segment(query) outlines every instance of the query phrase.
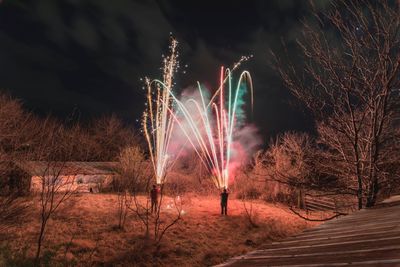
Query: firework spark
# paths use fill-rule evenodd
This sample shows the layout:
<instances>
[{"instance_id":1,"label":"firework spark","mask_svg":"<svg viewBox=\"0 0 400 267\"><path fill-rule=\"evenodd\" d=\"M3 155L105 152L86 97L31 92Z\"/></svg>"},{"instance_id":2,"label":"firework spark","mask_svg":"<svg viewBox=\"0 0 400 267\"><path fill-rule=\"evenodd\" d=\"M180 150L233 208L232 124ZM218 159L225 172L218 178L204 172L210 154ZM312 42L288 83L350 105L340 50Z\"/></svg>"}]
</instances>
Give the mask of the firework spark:
<instances>
[{"instance_id":1,"label":"firework spark","mask_svg":"<svg viewBox=\"0 0 400 267\"><path fill-rule=\"evenodd\" d=\"M163 80L155 80L145 79L147 90L147 108L143 116L143 126L145 137L147 141L157 183L160 184L164 183L167 172L173 161L170 155L169 147L175 123L179 125L186 138L186 142L190 144L209 171L217 188L228 188L229 180L233 170L231 162L235 136L236 131L242 121L241 114L242 98L249 85L251 96L251 106L253 102L253 91L250 73L246 71L242 72L234 89L232 78L232 71L238 68L242 62L247 60L251 57L243 57L233 66L232 70L221 68L220 77L220 85L213 96L207 101L206 90L198 83L199 100L195 98L190 98L183 102L176 97L172 89L174 75L179 67L177 48L177 41L173 39L170 46L170 55L164 58L163 75Z\"/></svg>"},{"instance_id":2,"label":"firework spark","mask_svg":"<svg viewBox=\"0 0 400 267\"><path fill-rule=\"evenodd\" d=\"M143 119L142 123L146 140L147 141L151 160L153 166L157 184L161 184L164 183L168 168L171 164L171 159L169 158L168 151L170 140L174 125L173 112L173 102L171 96L173 84L173 77L179 66L178 59L177 46L178 42L174 39L171 39L170 50L170 54L164 58L163 67L163 80L150 80L149 78L145 78L145 82L147 89L147 105L146 110L143 115Z\"/></svg>"},{"instance_id":3,"label":"firework spark","mask_svg":"<svg viewBox=\"0 0 400 267\"><path fill-rule=\"evenodd\" d=\"M218 89L208 102L206 99L205 91L198 82L198 91L201 99L190 98L183 102L177 99L170 90L170 93L176 104L176 114L171 110L170 114L175 120L191 145L212 176L214 183L219 189L224 188L228 188L233 169L230 164L231 163L233 146L235 141L235 133L241 122L241 106L243 105L242 98L248 87L251 93L251 104L253 101L253 91L250 73L246 71L242 72L235 88L233 86L231 70L227 69L221 68L220 77L220 85ZM238 67L235 63L234 70Z\"/></svg>"}]
</instances>

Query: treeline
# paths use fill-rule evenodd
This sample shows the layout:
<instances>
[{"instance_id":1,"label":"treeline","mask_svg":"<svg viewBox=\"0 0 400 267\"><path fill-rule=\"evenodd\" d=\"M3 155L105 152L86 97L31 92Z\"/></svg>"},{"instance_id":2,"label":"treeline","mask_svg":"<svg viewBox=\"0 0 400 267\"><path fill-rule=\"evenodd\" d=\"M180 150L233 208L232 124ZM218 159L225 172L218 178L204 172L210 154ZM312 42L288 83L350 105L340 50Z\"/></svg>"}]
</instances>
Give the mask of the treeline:
<instances>
[{"instance_id":1,"label":"treeline","mask_svg":"<svg viewBox=\"0 0 400 267\"><path fill-rule=\"evenodd\" d=\"M299 205L299 194L316 194L322 196L349 196L356 204L359 199L364 207L373 206L376 202L391 195L400 193L400 153L390 153L395 149L399 150L400 146L399 142L394 142L386 149L385 153L389 153L392 157L386 158L382 157L380 167L375 176L377 187L370 187L370 177L366 171L361 178L361 186L362 194L358 195L360 190L358 181L352 168L346 167L341 159L337 157L337 151L329 148L320 135L312 136L306 133L287 132L278 136L269 144L268 149L259 152L255 155L252 165L247 167L240 173L237 185L241 190L242 197L260 197L266 200L282 202L294 205ZM371 204L371 194L375 202Z\"/></svg>"},{"instance_id":2,"label":"treeline","mask_svg":"<svg viewBox=\"0 0 400 267\"><path fill-rule=\"evenodd\" d=\"M8 191L7 186L10 182L6 177L11 177L10 172L14 171L14 163L24 161L59 161L63 162L70 161L117 161L122 148L139 145L140 139L136 132L131 128L127 127L116 115L104 116L93 120L85 124L78 122L64 122L54 117L50 116L42 118L26 110L20 100L16 99L5 93L0 93L0 178L0 188L4 191Z\"/></svg>"},{"instance_id":3,"label":"treeline","mask_svg":"<svg viewBox=\"0 0 400 267\"><path fill-rule=\"evenodd\" d=\"M104 116L83 124L79 122L64 122L54 117L50 116L43 118L39 117L31 112L25 110L20 100L14 99L5 93L0 93L0 161L3 162L9 159L16 159L20 157L24 159L28 158L32 160L40 160L40 156L36 153L42 148L44 143L52 141L54 146L68 148L71 150L69 161L115 161L123 147L139 144L139 135L131 128L126 126L116 115Z\"/></svg>"},{"instance_id":4,"label":"treeline","mask_svg":"<svg viewBox=\"0 0 400 267\"><path fill-rule=\"evenodd\" d=\"M380 196L388 195L398 185L400 174L399 166L400 158L399 148L400 132L399 124L400 112L400 35L400 18L399 14L400 4L396 1L352 1L338 0L324 13L314 10L314 19L306 22L297 42L297 49L301 58L295 64L290 54L283 58L275 57L277 69L285 85L301 102L315 118L317 136L310 145L304 141L303 153L306 160L304 166L323 175L313 175L314 179L329 177L337 181L337 186L328 188L352 194L357 197L359 209L374 206ZM286 149L294 149L295 144L285 136L277 145ZM306 184L319 184L309 178ZM293 143L287 146L288 142Z\"/></svg>"}]
</instances>

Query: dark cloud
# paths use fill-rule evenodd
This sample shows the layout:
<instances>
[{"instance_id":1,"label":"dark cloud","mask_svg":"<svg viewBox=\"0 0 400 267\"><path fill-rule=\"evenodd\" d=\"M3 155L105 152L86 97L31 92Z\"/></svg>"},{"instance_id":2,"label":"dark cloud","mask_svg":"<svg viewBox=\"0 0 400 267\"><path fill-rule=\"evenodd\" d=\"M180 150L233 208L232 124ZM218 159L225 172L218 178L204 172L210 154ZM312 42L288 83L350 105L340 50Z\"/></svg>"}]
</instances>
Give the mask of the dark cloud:
<instances>
[{"instance_id":1,"label":"dark cloud","mask_svg":"<svg viewBox=\"0 0 400 267\"><path fill-rule=\"evenodd\" d=\"M182 65L188 64L187 74L178 76L178 85L183 88L193 84L198 80L209 86L216 85L220 65L230 66L243 55L253 54L254 58L243 66L251 71L254 79L256 96L254 121L266 136L288 129L305 129L310 125L305 117L289 104L291 98L270 66L269 50L280 51L280 39L284 38L290 42L297 37L301 28L298 20L308 14L306 1L288 0L260 1L219 1L113 0L45 0L25 1L7 0L0 5L0 88L9 90L16 96L24 99L28 106L40 112L52 112L63 117L77 108L84 118L113 111L131 121L140 118L143 107L144 97L139 78L148 75L154 77L160 75L161 55L167 49L170 32L174 34L180 42L181 59ZM322 7L325 1L319 2Z\"/></svg>"}]
</instances>

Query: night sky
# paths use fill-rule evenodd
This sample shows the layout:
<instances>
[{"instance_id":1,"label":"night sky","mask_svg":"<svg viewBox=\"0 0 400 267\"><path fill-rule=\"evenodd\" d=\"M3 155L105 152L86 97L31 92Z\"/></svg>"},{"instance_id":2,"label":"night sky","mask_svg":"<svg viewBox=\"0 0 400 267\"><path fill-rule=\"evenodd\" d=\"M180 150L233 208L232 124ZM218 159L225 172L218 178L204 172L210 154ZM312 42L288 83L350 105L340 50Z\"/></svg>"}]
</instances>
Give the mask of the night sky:
<instances>
[{"instance_id":1,"label":"night sky","mask_svg":"<svg viewBox=\"0 0 400 267\"><path fill-rule=\"evenodd\" d=\"M254 58L243 65L243 69L249 70L254 80L255 92L255 103L252 121L260 130L261 136L268 138L279 132L287 130L310 130L311 120L298 105L293 105L293 99L273 69L269 50L282 54L281 39L289 44L290 53L297 54L292 45L301 32L301 20L310 15L307 1L292 0L256 1L193 1L141 0L34 0L30 1L2 0L0 6L0 88L23 100L27 107L39 114L51 113L62 118L72 115L83 120L105 114L115 113L129 123L138 125L144 107L145 97L140 78L145 76L160 77L161 55L167 51L170 32L179 40L181 67L187 64L186 73L177 74L177 88L185 88L192 85L198 80L209 86L214 86L218 80L220 65L231 66L243 55L253 54ZM320 1L319 6L323 8L325 1Z\"/></svg>"}]
</instances>

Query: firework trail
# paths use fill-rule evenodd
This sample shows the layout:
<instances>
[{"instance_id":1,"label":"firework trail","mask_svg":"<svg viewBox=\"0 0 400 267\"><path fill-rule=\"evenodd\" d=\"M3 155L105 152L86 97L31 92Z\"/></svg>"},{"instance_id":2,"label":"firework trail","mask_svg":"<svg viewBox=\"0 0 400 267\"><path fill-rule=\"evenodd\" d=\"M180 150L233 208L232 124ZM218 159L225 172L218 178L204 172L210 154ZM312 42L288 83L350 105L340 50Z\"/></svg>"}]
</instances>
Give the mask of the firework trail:
<instances>
[{"instance_id":1,"label":"firework trail","mask_svg":"<svg viewBox=\"0 0 400 267\"><path fill-rule=\"evenodd\" d=\"M203 89L198 82L198 86L199 98L189 98L184 101L178 100L171 91L169 91L176 104L176 113L171 111L171 115L179 126L190 144L210 173L217 188L228 188L229 184L229 180L234 168L231 164L233 147L235 146L235 134L243 121L243 112L241 108L244 103L242 99L249 86L251 97L251 104L253 101L253 91L250 73L246 71L242 72L235 87L232 81L232 70L221 68L220 75L220 85L218 89L208 102L207 97L207 91ZM233 70L239 66L240 62L248 59L244 56L239 63L235 64Z\"/></svg>"},{"instance_id":2,"label":"firework trail","mask_svg":"<svg viewBox=\"0 0 400 267\"><path fill-rule=\"evenodd\" d=\"M179 63L177 59L178 53L176 49L178 42L172 38L169 49L170 54L164 58L163 65L163 80L151 80L146 77L145 82L147 89L147 107L143 115L142 125L144 130L144 134L148 145L151 161L153 166L157 184L161 184L164 183L168 167L172 164L168 154L170 140L174 125L173 112L173 102L171 96L173 84L173 78L175 73L179 67Z\"/></svg>"},{"instance_id":3,"label":"firework trail","mask_svg":"<svg viewBox=\"0 0 400 267\"><path fill-rule=\"evenodd\" d=\"M253 102L253 91L251 77L248 71L242 72L234 89L232 78L232 71L238 68L242 62L247 60L251 57L243 57L233 66L232 70L221 68L220 77L220 86L209 100L207 91L198 83L199 98L190 98L183 102L178 99L173 92L173 78L179 67L177 48L177 41L173 38L170 46L170 55L164 58L163 75L163 80L156 80L145 79L147 90L147 108L143 116L143 125L144 133L148 146L157 184L164 183L168 168L172 165L173 161L170 156L170 142L173 132L175 122L183 132L186 140L180 140L190 144L209 171L217 188L228 188L230 176L235 168L231 166L232 152L235 145L235 135L243 120L241 107L244 103L242 99L249 85L251 96L251 106Z\"/></svg>"}]
</instances>

